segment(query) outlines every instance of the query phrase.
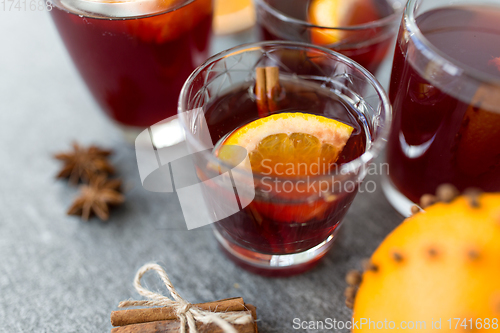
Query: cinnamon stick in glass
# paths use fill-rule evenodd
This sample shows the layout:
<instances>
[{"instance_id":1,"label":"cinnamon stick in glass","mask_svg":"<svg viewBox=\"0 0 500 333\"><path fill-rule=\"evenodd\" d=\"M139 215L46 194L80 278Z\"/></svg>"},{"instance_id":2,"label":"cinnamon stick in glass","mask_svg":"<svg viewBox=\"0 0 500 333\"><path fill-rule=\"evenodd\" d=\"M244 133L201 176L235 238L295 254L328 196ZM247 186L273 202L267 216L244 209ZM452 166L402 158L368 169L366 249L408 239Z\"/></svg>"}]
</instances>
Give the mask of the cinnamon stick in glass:
<instances>
[{"instance_id":1,"label":"cinnamon stick in glass","mask_svg":"<svg viewBox=\"0 0 500 333\"><path fill-rule=\"evenodd\" d=\"M259 116L262 117L268 116L270 113L279 109L279 99L281 92L281 87L279 81L279 68L275 66L270 66L266 67L256 67L256 82L255 91L256 97Z\"/></svg>"},{"instance_id":2,"label":"cinnamon stick in glass","mask_svg":"<svg viewBox=\"0 0 500 333\"><path fill-rule=\"evenodd\" d=\"M279 100L281 92L281 88L279 80L279 67L265 67L266 77L266 88L268 108L270 112L278 111L279 107Z\"/></svg>"},{"instance_id":3,"label":"cinnamon stick in glass","mask_svg":"<svg viewBox=\"0 0 500 333\"><path fill-rule=\"evenodd\" d=\"M266 71L264 67L256 67L256 82L255 91L258 110L259 117L265 117L269 115L269 112L267 100L266 79Z\"/></svg>"}]
</instances>

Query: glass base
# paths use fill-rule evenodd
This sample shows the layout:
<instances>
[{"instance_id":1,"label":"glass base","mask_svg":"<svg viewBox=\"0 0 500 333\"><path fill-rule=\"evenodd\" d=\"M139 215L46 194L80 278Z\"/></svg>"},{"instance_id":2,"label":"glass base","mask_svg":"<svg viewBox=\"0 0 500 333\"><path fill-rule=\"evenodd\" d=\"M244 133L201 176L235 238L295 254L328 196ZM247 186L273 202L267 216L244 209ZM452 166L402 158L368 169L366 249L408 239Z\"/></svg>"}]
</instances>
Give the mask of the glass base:
<instances>
[{"instance_id":1,"label":"glass base","mask_svg":"<svg viewBox=\"0 0 500 333\"><path fill-rule=\"evenodd\" d=\"M334 244L335 234L328 237L325 241L306 251L294 254L278 255L263 254L247 249L235 244L222 236L220 232L214 227L213 230L216 238L223 252L236 264L249 271L256 274L273 277L282 277L300 274L313 268L324 257Z\"/></svg>"},{"instance_id":2,"label":"glass base","mask_svg":"<svg viewBox=\"0 0 500 333\"><path fill-rule=\"evenodd\" d=\"M390 179L387 175L383 175L381 183L382 183L382 188L385 195L387 199L390 203L400 214L406 218L412 215L411 211L411 207L415 205L415 204L398 190Z\"/></svg>"}]
</instances>

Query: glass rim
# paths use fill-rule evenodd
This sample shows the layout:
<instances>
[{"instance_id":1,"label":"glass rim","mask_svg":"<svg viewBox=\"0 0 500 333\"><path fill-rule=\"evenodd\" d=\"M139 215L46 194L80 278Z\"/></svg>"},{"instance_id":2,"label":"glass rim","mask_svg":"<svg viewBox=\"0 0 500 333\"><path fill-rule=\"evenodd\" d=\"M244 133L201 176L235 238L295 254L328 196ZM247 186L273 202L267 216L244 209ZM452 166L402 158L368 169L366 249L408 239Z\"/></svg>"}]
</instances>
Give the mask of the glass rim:
<instances>
[{"instance_id":1,"label":"glass rim","mask_svg":"<svg viewBox=\"0 0 500 333\"><path fill-rule=\"evenodd\" d=\"M500 80L483 72L460 62L447 55L431 43L424 35L418 26L416 22L415 12L419 3L426 0L409 0L405 7L403 17L403 21L409 31L409 37L418 43L414 45L419 49L424 48L424 51L432 52L433 62L437 62L449 68L453 68L458 72L470 79L496 86L500 86Z\"/></svg>"},{"instance_id":2,"label":"glass rim","mask_svg":"<svg viewBox=\"0 0 500 333\"><path fill-rule=\"evenodd\" d=\"M153 11L150 13L142 13L135 15L121 15L113 16L104 14L94 11L89 11L82 9L74 10L74 7L68 7L67 5L63 5L63 1L59 0L47 0L53 5L60 9L95 19L112 20L124 20L146 18L165 14L177 10L190 4L198 0L185 0L179 1L173 6L168 6L165 8L158 8L157 11ZM92 5L103 5L111 7L121 7L129 5L134 5L152 3L157 3L157 0L71 0L71 2Z\"/></svg>"},{"instance_id":3,"label":"glass rim","mask_svg":"<svg viewBox=\"0 0 500 333\"><path fill-rule=\"evenodd\" d=\"M262 41L264 42L249 43L236 46L214 55L207 60L192 72L184 84L179 95L178 108L178 114L181 125L185 133L186 140L195 146L197 151L205 151L208 149L193 136L183 114L187 110L185 106L187 96L190 91L190 86L202 71L222 59L267 46L278 46L299 49L315 49L336 58L336 60L351 65L365 77L375 90L382 105L380 109L385 113L385 120L381 126L380 132L376 138L371 140L371 146L367 149L357 158L343 164L332 173L327 175L317 175L301 177L294 177L272 176L275 178L300 181L305 178L312 179L325 179L340 175L346 176L366 165L373 161L383 150L391 128L392 118L392 107L390 103L389 98L385 90L372 73L356 62L346 56L327 48L310 44L300 42L282 41ZM208 158L209 162L213 162L221 166L240 173L246 174L254 178L262 179L270 176L266 175L255 174L233 166L226 163L210 153Z\"/></svg>"},{"instance_id":4,"label":"glass rim","mask_svg":"<svg viewBox=\"0 0 500 333\"><path fill-rule=\"evenodd\" d=\"M331 30L337 30L354 31L363 30L387 26L391 23L396 19L399 19L405 7L404 4L393 13L392 14L378 20L368 22L363 24L347 26L341 26L337 27L325 26L316 25L309 22L291 17L283 13L270 5L263 0L253 0L257 5L257 3L267 10L270 13L281 20L286 22L298 24L310 28L317 28Z\"/></svg>"}]
</instances>

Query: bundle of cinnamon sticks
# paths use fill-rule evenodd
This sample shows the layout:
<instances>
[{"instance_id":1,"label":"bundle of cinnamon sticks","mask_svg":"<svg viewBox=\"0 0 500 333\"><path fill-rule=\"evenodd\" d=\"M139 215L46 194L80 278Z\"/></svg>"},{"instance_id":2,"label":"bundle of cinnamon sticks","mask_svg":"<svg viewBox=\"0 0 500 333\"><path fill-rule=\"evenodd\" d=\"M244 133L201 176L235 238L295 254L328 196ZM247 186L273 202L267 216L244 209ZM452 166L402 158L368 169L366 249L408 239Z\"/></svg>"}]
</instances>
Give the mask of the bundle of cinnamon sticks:
<instances>
[{"instance_id":1,"label":"bundle of cinnamon sticks","mask_svg":"<svg viewBox=\"0 0 500 333\"><path fill-rule=\"evenodd\" d=\"M181 332L181 323L173 307L153 307L153 308L133 309L114 311L111 314L111 322L113 326L118 326L111 330L111 333L126 333L145 332L149 333L158 332ZM243 298L237 297L212 302L193 304L193 306L206 311L217 312L228 312L232 311L241 312L239 311L250 313L255 321L244 324L235 324L234 327L239 333L258 333L256 321L256 308L252 305L244 303ZM205 324L196 322L198 333L223 333L223 330L217 325L213 323Z\"/></svg>"}]
</instances>

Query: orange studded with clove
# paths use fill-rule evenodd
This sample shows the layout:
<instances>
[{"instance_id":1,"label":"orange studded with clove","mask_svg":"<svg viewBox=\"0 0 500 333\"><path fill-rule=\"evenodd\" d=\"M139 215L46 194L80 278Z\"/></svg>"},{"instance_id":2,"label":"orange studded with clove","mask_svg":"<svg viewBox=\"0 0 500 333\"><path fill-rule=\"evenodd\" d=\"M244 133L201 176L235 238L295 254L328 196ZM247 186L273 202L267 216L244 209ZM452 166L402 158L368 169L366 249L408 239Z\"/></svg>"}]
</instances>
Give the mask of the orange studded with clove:
<instances>
[{"instance_id":1,"label":"orange studded with clove","mask_svg":"<svg viewBox=\"0 0 500 333\"><path fill-rule=\"evenodd\" d=\"M449 187L443 187L436 197L449 203L439 202L427 207L424 212L415 214L404 222L387 237L373 255L356 292L354 301L349 300L354 308L354 321L369 317L371 321L393 321L397 323L404 321L425 321L428 329L419 332L432 331L431 323L438 318L499 318L500 272L500 226L497 215L500 208L500 193L492 194L483 194L473 191L466 196L455 197L455 191ZM354 328L354 332L369 331L367 326ZM444 319L441 332L448 329ZM376 263L377 270L370 269ZM346 295L352 297L353 293L349 291ZM488 331L483 328L475 331Z\"/></svg>"}]
</instances>

